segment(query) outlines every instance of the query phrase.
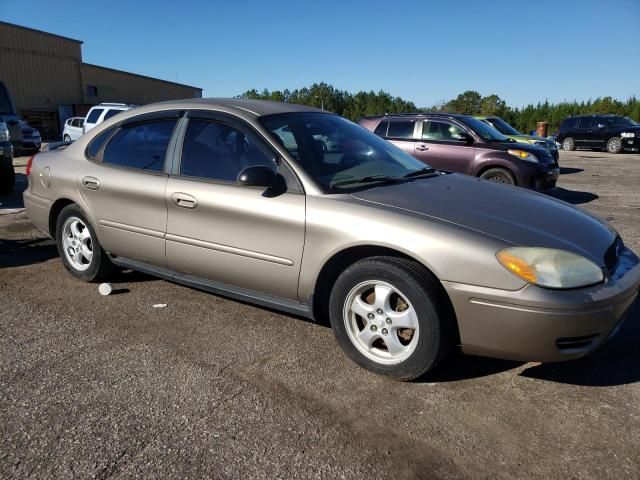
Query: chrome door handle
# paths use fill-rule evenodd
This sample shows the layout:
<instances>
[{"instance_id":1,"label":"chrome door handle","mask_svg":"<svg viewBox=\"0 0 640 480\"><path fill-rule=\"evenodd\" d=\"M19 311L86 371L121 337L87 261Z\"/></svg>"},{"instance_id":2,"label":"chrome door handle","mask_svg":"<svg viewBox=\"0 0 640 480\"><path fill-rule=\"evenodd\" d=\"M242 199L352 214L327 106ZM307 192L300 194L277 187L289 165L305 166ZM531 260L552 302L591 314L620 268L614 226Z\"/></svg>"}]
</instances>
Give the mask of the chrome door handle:
<instances>
[{"instance_id":1,"label":"chrome door handle","mask_svg":"<svg viewBox=\"0 0 640 480\"><path fill-rule=\"evenodd\" d=\"M425 151L429 149L428 145L420 144L416 146L416 150L421 151Z\"/></svg>"},{"instance_id":2,"label":"chrome door handle","mask_svg":"<svg viewBox=\"0 0 640 480\"><path fill-rule=\"evenodd\" d=\"M98 190L100 185L100 183L98 179L93 177L87 176L82 179L82 184L84 188L92 190Z\"/></svg>"},{"instance_id":3,"label":"chrome door handle","mask_svg":"<svg viewBox=\"0 0 640 480\"><path fill-rule=\"evenodd\" d=\"M190 195L178 192L171 194L172 201L179 207L186 208L190 208L192 209L197 207L197 202L196 198Z\"/></svg>"}]
</instances>

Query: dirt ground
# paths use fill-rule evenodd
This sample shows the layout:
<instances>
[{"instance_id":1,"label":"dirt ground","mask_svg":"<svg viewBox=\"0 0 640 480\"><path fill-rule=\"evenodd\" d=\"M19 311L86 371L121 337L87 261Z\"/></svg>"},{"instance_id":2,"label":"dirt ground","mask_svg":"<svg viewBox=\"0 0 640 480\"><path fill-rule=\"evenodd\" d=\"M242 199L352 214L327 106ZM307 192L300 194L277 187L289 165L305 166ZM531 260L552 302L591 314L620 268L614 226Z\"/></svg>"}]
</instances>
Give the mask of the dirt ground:
<instances>
[{"instance_id":1,"label":"dirt ground","mask_svg":"<svg viewBox=\"0 0 640 480\"><path fill-rule=\"evenodd\" d=\"M636 307L621 333L593 356L562 364L524 364L451 354L433 375L417 383L398 383L364 371L348 360L338 347L328 327L131 272L119 275L112 296L100 297L96 285L78 282L64 271L53 243L34 230L22 209L19 194L0 203L0 478L344 478L639 479L640 471L640 308ZM561 154L562 173L556 195L608 219L631 248L640 253L640 155L581 151ZM25 187L24 167L19 167L19 187ZM167 308L153 308L156 303L167 303Z\"/></svg>"}]
</instances>

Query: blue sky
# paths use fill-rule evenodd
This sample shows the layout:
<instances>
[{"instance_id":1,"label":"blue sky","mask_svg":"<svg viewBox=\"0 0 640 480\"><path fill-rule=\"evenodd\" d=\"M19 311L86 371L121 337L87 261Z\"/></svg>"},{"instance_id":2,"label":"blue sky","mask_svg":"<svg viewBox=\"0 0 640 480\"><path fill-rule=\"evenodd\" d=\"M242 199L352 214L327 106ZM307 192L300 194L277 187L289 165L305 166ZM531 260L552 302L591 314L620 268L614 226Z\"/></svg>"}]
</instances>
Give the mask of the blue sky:
<instances>
[{"instance_id":1,"label":"blue sky","mask_svg":"<svg viewBox=\"0 0 640 480\"><path fill-rule=\"evenodd\" d=\"M331 0L308 2L303 0L121 1L95 2L0 0L0 20L83 40L83 61L203 87L205 96L233 96L251 88L292 89L323 81L349 91L382 89L415 102L419 106L428 106L473 88L484 95L496 93L514 107L537 101L583 100L608 95L624 100L634 94L640 97L640 0L579 1L523 0L447 1Z\"/></svg>"}]
</instances>

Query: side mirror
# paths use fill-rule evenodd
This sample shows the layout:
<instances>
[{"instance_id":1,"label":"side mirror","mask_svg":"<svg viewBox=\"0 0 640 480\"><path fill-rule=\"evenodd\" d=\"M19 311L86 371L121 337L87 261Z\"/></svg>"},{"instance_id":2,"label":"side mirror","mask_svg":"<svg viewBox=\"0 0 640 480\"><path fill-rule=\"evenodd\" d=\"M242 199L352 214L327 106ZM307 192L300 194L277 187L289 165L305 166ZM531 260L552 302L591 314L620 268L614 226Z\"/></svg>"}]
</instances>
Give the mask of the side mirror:
<instances>
[{"instance_id":1,"label":"side mirror","mask_svg":"<svg viewBox=\"0 0 640 480\"><path fill-rule=\"evenodd\" d=\"M278 177L275 171L269 167L259 165L261 166L252 166L244 169L237 175L237 182L241 185L245 186L264 187L270 188L276 186Z\"/></svg>"},{"instance_id":2,"label":"side mirror","mask_svg":"<svg viewBox=\"0 0 640 480\"><path fill-rule=\"evenodd\" d=\"M469 134L465 132L461 132L453 136L454 140L457 141L467 144L472 144L474 141L473 137Z\"/></svg>"}]
</instances>

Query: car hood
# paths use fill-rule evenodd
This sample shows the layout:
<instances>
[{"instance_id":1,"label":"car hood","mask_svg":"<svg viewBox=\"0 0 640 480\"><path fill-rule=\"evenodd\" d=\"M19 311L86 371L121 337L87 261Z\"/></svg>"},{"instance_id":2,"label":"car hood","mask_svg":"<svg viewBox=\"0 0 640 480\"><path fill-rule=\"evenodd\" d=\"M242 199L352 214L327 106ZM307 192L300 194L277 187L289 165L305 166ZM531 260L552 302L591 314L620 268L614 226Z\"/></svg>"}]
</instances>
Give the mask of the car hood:
<instances>
[{"instance_id":1,"label":"car hood","mask_svg":"<svg viewBox=\"0 0 640 480\"><path fill-rule=\"evenodd\" d=\"M508 244L564 249L585 256L599 265L604 265L604 253L616 238L616 233L599 219L565 202L518 187L503 185L459 174L446 174L438 177L417 179L399 184L388 184L353 193L353 198L438 219L497 238Z\"/></svg>"}]
</instances>

